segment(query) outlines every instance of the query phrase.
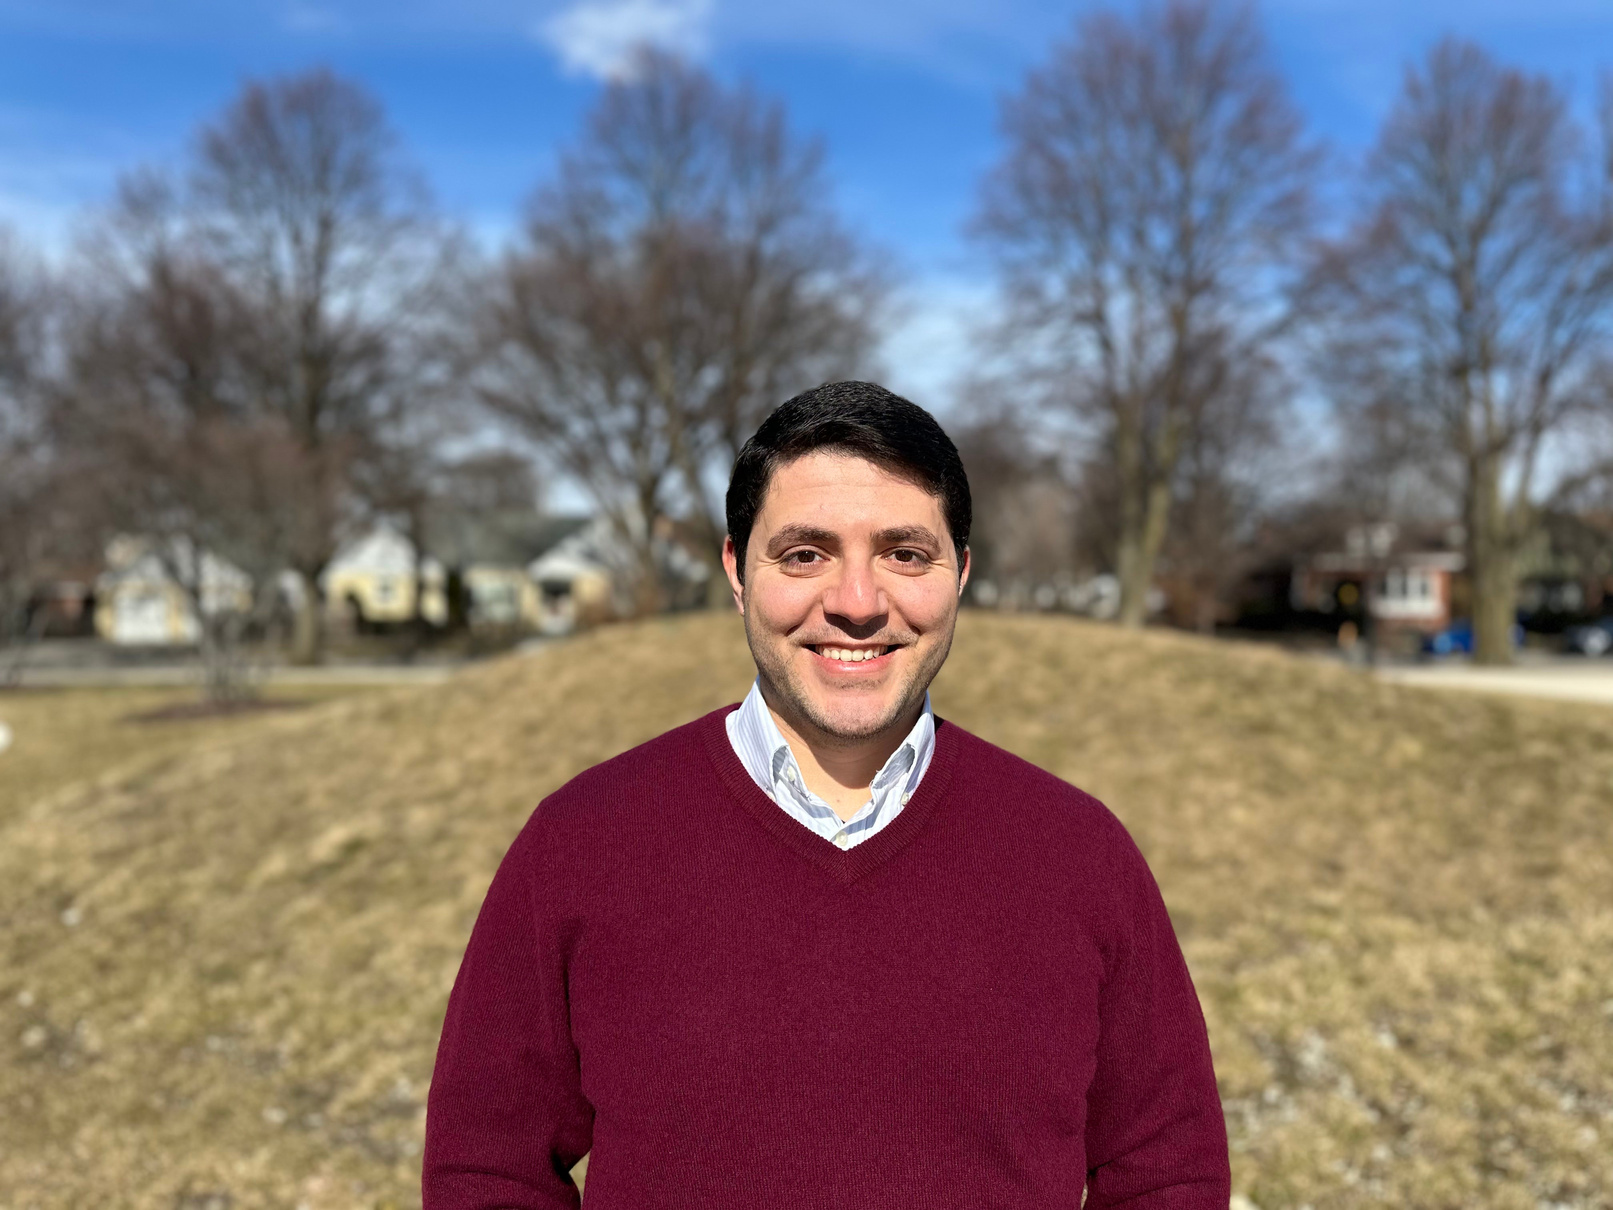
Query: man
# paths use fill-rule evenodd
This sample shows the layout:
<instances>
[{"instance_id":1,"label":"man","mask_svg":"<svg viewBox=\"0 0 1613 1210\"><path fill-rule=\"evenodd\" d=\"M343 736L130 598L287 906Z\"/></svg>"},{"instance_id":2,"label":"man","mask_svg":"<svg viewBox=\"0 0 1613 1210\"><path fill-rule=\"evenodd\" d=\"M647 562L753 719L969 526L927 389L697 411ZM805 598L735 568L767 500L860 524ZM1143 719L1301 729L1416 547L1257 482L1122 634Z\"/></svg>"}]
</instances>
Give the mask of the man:
<instances>
[{"instance_id":1,"label":"man","mask_svg":"<svg viewBox=\"0 0 1613 1210\"><path fill-rule=\"evenodd\" d=\"M429 1100L424 1178L425 1210L578 1205L567 1170L588 1153L587 1202L597 1210L666 1208L1057 1207L1227 1207L1227 1142L1201 1013L1158 890L1124 828L1095 799L932 715L926 690L947 656L969 567L970 494L956 449L927 412L875 385L851 382L818 387L780 406L741 452L728 490L724 562L759 674L747 698L583 773L541 804L501 864L473 933L448 1009Z\"/></svg>"}]
</instances>

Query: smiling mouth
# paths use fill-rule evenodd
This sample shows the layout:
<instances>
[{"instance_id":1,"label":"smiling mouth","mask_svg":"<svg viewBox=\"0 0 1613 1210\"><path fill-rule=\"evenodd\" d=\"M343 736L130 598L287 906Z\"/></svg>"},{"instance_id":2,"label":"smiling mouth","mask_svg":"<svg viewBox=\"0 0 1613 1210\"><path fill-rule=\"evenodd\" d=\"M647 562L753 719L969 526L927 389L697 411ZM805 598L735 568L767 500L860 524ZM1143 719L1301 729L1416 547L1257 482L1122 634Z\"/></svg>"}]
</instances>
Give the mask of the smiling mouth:
<instances>
[{"instance_id":1,"label":"smiling mouth","mask_svg":"<svg viewBox=\"0 0 1613 1210\"><path fill-rule=\"evenodd\" d=\"M878 645L862 647L850 647L832 644L809 644L809 650L824 659L844 663L862 663L877 659L897 650L900 645Z\"/></svg>"}]
</instances>

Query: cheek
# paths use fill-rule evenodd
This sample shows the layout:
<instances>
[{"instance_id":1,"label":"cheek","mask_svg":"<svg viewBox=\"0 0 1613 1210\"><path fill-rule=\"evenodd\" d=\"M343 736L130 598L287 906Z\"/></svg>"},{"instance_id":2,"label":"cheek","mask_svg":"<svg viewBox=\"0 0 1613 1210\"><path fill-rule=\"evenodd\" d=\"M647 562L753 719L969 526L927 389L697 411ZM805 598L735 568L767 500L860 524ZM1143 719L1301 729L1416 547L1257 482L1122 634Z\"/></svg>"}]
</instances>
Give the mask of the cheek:
<instances>
[{"instance_id":1,"label":"cheek","mask_svg":"<svg viewBox=\"0 0 1613 1210\"><path fill-rule=\"evenodd\" d=\"M908 624L921 631L935 630L946 626L955 615L958 605L958 598L955 581L949 576L933 577L928 576L903 579L887 588L887 596L898 613Z\"/></svg>"},{"instance_id":2,"label":"cheek","mask_svg":"<svg viewBox=\"0 0 1613 1210\"><path fill-rule=\"evenodd\" d=\"M780 575L765 575L758 578L749 588L746 598L747 610L769 629L780 630L798 625L810 616L821 593L815 582L808 579L796 579Z\"/></svg>"}]
</instances>

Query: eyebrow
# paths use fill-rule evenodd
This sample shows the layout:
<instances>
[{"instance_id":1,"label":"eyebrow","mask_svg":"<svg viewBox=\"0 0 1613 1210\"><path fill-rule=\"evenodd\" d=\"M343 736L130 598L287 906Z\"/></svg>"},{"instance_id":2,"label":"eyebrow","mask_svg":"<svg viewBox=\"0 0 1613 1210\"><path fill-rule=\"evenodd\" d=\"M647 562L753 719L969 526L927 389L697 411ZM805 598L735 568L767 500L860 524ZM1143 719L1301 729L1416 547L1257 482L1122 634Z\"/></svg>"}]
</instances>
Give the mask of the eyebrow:
<instances>
[{"instance_id":1,"label":"eyebrow","mask_svg":"<svg viewBox=\"0 0 1613 1210\"><path fill-rule=\"evenodd\" d=\"M839 545L839 535L819 527L802 524L790 524L784 526L773 535L767 544L769 556L775 556L789 546L803 544L831 547ZM905 544L939 549L942 543L931 530L921 525L888 527L873 534L874 543L879 546L901 545Z\"/></svg>"},{"instance_id":2,"label":"eyebrow","mask_svg":"<svg viewBox=\"0 0 1613 1210\"><path fill-rule=\"evenodd\" d=\"M888 528L880 531L873 536L877 546L908 544L939 549L941 545L939 538L925 526L912 525Z\"/></svg>"},{"instance_id":3,"label":"eyebrow","mask_svg":"<svg viewBox=\"0 0 1613 1210\"><path fill-rule=\"evenodd\" d=\"M787 547L798 544L807 544L823 546L837 545L839 540L837 535L831 531L818 527L802 524L789 524L780 528L770 539L767 544L767 550L770 556L775 555Z\"/></svg>"}]
</instances>

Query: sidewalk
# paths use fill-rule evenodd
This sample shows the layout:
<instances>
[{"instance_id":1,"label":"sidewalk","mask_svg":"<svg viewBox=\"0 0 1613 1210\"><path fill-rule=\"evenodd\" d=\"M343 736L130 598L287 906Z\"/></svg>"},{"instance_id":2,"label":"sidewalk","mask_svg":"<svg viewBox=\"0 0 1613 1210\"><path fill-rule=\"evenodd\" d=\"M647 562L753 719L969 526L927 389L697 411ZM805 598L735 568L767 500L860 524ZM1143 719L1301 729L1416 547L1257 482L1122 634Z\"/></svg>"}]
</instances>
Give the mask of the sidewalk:
<instances>
[{"instance_id":1,"label":"sidewalk","mask_svg":"<svg viewBox=\"0 0 1613 1210\"><path fill-rule=\"evenodd\" d=\"M136 666L100 667L25 667L17 684L20 688L133 687L200 685L203 671L196 664L149 664ZM274 685L386 685L439 684L448 680L458 665L354 665L303 667L272 667L253 677Z\"/></svg>"},{"instance_id":2,"label":"sidewalk","mask_svg":"<svg viewBox=\"0 0 1613 1210\"><path fill-rule=\"evenodd\" d=\"M1513 695L1613 705L1613 660L1580 659L1526 664L1512 667L1481 667L1457 663L1382 667L1377 674L1384 680L1415 686Z\"/></svg>"},{"instance_id":3,"label":"sidewalk","mask_svg":"<svg viewBox=\"0 0 1613 1210\"><path fill-rule=\"evenodd\" d=\"M201 685L203 669L193 653L157 648L120 648L92 640L43 640L22 652L21 673L14 687L147 687ZM253 677L267 683L290 686L366 685L440 685L460 669L500 656L496 653L469 655L457 652L425 651L412 663L373 657L361 652L331 652L325 664L314 666L271 665L254 670ZM564 640L555 636L533 636L502 655L531 655ZM7 677L18 654L15 648L0 647L0 689L7 687Z\"/></svg>"}]
</instances>

